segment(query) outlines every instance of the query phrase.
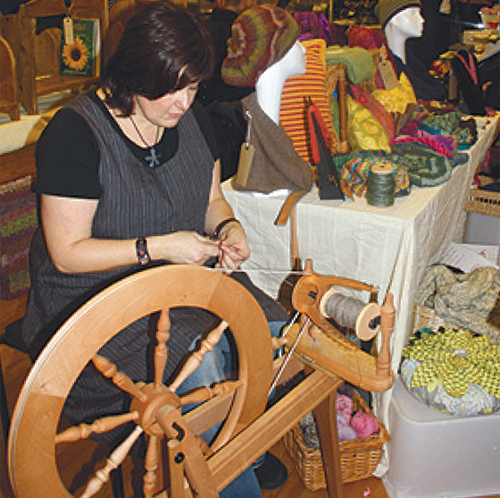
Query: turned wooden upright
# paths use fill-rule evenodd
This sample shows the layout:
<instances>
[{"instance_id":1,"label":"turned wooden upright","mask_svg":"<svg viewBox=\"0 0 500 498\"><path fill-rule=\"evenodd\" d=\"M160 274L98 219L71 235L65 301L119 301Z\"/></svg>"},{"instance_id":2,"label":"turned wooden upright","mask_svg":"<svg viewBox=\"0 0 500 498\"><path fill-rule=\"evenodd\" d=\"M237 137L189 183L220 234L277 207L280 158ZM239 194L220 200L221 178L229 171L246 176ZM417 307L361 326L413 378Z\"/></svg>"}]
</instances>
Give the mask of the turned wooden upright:
<instances>
[{"instance_id":1,"label":"turned wooden upright","mask_svg":"<svg viewBox=\"0 0 500 498\"><path fill-rule=\"evenodd\" d=\"M241 285L221 272L194 266L174 265L152 268L126 278L93 297L65 323L44 349L34 365L19 396L13 417L9 441L9 474L16 498L68 498L69 494L59 476L55 455L56 446L73 442L130 422L136 427L89 481L81 497L90 498L109 480L110 472L121 464L138 438L145 437L148 443L143 490L146 497L185 498L194 494L202 498L213 498L311 411L316 417L329 498L343 498L335 403L337 388L347 379L356 386L375 391L388 389L393 382L388 344L393 325L394 311L390 296L382 308L382 347L377 359L366 354L326 324L317 313L317 304L323 293L334 284L375 292L373 288L352 280L316 275L307 263L307 274L300 279L293 293L293 304L303 315L301 324L290 327L286 336L274 343L294 355L273 359L272 343L265 316L255 300ZM104 418L59 432L58 423L65 400L78 377L90 360L98 371L132 398L129 413ZM122 329L139 318L158 312L153 383L134 382L98 351ZM168 355L170 331L169 309L180 306L192 306L208 310L221 318L221 323L206 336L170 385L163 385L163 373ZM198 367L206 353L212 349L228 326L236 343L239 365L236 378L180 396L176 394L178 386ZM284 382L300 369L307 375L297 386L266 410L269 392L279 374ZM222 424L221 430L208 447L199 436L218 424ZM182 414L181 407L194 402L202 403L187 413ZM37 450L37 458L32 460L33 448Z\"/></svg>"}]
</instances>

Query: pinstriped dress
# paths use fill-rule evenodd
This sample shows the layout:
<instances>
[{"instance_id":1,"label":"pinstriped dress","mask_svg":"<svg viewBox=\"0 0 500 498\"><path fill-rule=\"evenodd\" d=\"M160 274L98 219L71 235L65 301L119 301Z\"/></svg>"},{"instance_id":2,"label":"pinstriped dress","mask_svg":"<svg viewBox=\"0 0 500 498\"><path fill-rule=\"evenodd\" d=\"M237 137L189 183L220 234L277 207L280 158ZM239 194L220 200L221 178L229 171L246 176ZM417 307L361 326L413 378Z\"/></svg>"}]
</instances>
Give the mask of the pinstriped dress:
<instances>
[{"instance_id":1,"label":"pinstriped dress","mask_svg":"<svg viewBox=\"0 0 500 498\"><path fill-rule=\"evenodd\" d=\"M112 125L98 105L86 96L81 96L68 105L85 119L96 136L100 152L99 178L101 193L92 228L92 237L111 239L131 239L183 230L204 234L204 223L212 179L213 157L192 110L188 111L178 123L179 146L175 155L157 168L148 168L124 145L124 138ZM32 284L22 331L24 340L29 346L31 355L34 359L59 326L79 307L93 295L113 282L141 269L139 265L115 271L74 275L62 274L55 269L49 257L42 230L38 229L32 242L30 266ZM74 422L91 420L98 416L120 413L128 406L129 399L89 364L79 378L69 395L64 410L65 415ZM154 317L146 317L127 327L106 344L100 352L133 380L151 380L151 336L154 332ZM169 352L164 378L171 377L190 344L197 336L213 326L215 317L206 311L192 308L178 308L171 311L171 337L168 344ZM253 285L247 276L238 274L237 278L252 292L262 306L268 320L285 320L286 316L280 306Z\"/></svg>"}]
</instances>

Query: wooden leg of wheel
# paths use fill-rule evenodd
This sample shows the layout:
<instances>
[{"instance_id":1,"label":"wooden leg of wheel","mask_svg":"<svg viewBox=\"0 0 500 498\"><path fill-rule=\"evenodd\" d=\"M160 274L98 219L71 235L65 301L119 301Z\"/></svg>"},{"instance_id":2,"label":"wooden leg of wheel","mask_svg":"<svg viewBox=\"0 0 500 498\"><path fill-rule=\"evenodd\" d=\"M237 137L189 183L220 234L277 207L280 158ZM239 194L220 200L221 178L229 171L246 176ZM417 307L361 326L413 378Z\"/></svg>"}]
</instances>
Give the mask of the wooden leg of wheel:
<instances>
[{"instance_id":1,"label":"wooden leg of wheel","mask_svg":"<svg viewBox=\"0 0 500 498\"><path fill-rule=\"evenodd\" d=\"M336 414L336 390L315 408L314 413L321 445L321 452L329 498L344 498L343 492L341 468L339 443L338 438Z\"/></svg>"}]
</instances>

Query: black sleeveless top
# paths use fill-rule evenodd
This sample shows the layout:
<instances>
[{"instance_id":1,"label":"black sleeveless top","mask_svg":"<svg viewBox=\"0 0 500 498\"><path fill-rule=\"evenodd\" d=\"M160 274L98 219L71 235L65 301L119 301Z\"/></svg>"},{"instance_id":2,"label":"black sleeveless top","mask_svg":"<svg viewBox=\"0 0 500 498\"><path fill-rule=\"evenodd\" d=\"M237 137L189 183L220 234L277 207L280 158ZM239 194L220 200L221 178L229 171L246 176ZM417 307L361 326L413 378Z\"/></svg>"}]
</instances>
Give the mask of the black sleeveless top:
<instances>
[{"instance_id":1,"label":"black sleeveless top","mask_svg":"<svg viewBox=\"0 0 500 498\"><path fill-rule=\"evenodd\" d=\"M205 217L211 185L214 163L213 156L191 108L178 123L178 148L174 155L157 168L149 168L124 144L125 136L112 125L103 108L87 96L80 96L67 106L84 118L93 132L98 145L100 158L98 173L100 196L92 227L92 236L97 238L128 239L187 230L203 234ZM42 229L39 227L33 239L30 255L30 268L32 283L21 333L33 359L37 356L45 344L66 319L94 294L127 275L144 269L138 265L109 272L78 274L64 274L57 271L50 260ZM121 411L126 400L123 394L89 366L75 384L66 402L65 413L71 420L78 421ZM150 341L149 333L155 328L150 316L131 325L119 333L101 349L100 354L106 357L133 380L150 380L148 361ZM171 377L193 340L202 333L213 327L216 318L206 311L192 308L177 308L172 310L168 361L164 376L166 380ZM254 286L245 275L235 273L235 278L243 283L254 295L262 306L268 320L286 320L286 314L277 303Z\"/></svg>"}]
</instances>

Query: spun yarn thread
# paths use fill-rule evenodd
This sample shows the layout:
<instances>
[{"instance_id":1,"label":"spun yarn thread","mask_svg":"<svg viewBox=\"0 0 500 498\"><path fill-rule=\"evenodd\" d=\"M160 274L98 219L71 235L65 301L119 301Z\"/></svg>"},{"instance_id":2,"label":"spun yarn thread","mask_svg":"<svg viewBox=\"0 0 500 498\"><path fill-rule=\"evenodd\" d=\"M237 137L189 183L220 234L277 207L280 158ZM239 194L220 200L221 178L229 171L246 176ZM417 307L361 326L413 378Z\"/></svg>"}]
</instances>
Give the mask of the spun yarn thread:
<instances>
[{"instance_id":1,"label":"spun yarn thread","mask_svg":"<svg viewBox=\"0 0 500 498\"><path fill-rule=\"evenodd\" d=\"M325 303L325 315L332 318L340 325L351 329L355 329L357 319L366 304L355 298L337 293L331 296Z\"/></svg>"},{"instance_id":2,"label":"spun yarn thread","mask_svg":"<svg viewBox=\"0 0 500 498\"><path fill-rule=\"evenodd\" d=\"M394 166L387 164L379 164L372 167L367 182L367 191L366 200L369 205L375 207L389 207L393 205L395 196L396 186L396 181L394 177Z\"/></svg>"}]
</instances>

